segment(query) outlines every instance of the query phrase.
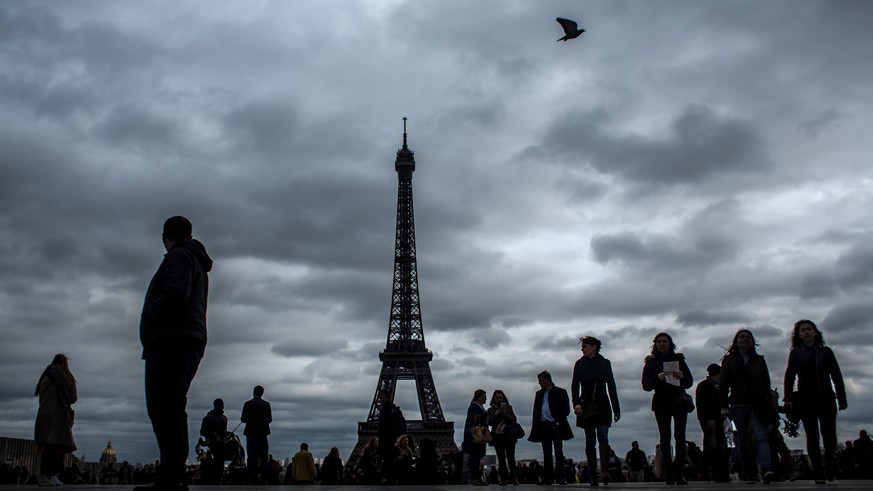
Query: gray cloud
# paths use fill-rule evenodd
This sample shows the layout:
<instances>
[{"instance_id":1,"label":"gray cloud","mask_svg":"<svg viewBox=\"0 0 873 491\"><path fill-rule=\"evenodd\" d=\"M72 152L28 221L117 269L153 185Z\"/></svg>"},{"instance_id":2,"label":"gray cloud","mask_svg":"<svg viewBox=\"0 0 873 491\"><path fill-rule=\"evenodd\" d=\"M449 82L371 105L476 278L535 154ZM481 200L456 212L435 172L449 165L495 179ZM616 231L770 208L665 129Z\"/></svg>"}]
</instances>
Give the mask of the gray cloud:
<instances>
[{"instance_id":1,"label":"gray cloud","mask_svg":"<svg viewBox=\"0 0 873 491\"><path fill-rule=\"evenodd\" d=\"M393 162L407 115L409 144L416 153L414 195L422 312L433 372L446 416L460 426L474 388L506 390L523 422L528 423L538 371L548 369L567 387L581 334L597 335L614 365L625 415L610 433L617 450L638 438L650 453L657 437L639 373L655 332L670 331L699 378L740 326L753 326L778 386L787 353L787 331L800 316L819 320L851 386L850 409L840 414L840 440L873 423L862 409L870 405L869 343L870 237L869 138L873 46L868 2L642 2L558 3L563 15L580 20L588 32L574 43L559 43L554 10L533 2L447 1L423 5L406 2L380 6L315 2L214 3L207 9L167 1L150 8L100 2L0 2L0 329L0 423L4 436L29 438L36 409L35 380L55 352L67 351L79 382L76 438L88 458L97 456L110 436L121 457L144 462L158 458L143 402L138 319L145 287L161 259L160 226L167 215L186 214L217 263L211 275L209 347L188 399L192 427L218 396L225 398L233 426L254 384L264 384L275 411L273 455L288 457L304 439L319 457L334 445L347 455L372 401L388 327L397 189ZM404 383L399 400L408 414L415 414L415 388ZM538 445L519 444L519 458L539 457ZM567 455L583 458L577 445Z\"/></svg>"}]
</instances>

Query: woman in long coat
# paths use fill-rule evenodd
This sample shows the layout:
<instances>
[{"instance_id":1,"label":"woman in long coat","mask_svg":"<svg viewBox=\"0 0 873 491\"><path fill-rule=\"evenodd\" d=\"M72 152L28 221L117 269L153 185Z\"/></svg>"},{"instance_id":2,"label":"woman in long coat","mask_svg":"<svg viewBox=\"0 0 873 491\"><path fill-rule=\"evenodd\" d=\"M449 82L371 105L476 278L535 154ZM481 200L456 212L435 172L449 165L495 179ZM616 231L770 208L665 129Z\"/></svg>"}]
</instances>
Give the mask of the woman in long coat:
<instances>
[{"instance_id":1,"label":"woman in long coat","mask_svg":"<svg viewBox=\"0 0 873 491\"><path fill-rule=\"evenodd\" d=\"M38 484L43 487L63 485L58 476L63 470L63 461L65 454L73 452L77 449L71 430L74 420L74 412L71 406L77 401L76 381L70 370L67 355L57 354L41 375L34 394L39 397L39 406L35 424L35 433L34 440L38 451L41 455Z\"/></svg>"},{"instance_id":2,"label":"woman in long coat","mask_svg":"<svg viewBox=\"0 0 873 491\"><path fill-rule=\"evenodd\" d=\"M471 430L475 426L485 426L487 423L487 410L483 407L487 397L486 392L482 389L477 389L468 409L464 427L464 440L462 446L464 453L469 453L468 462L470 479L469 483L473 485L483 486L487 484L482 480L482 472L480 464L486 452L486 444L473 442Z\"/></svg>"},{"instance_id":3,"label":"woman in long coat","mask_svg":"<svg viewBox=\"0 0 873 491\"><path fill-rule=\"evenodd\" d=\"M610 453L608 431L613 421L617 422L620 418L620 408L616 385L610 361L600 354L601 342L594 337L586 336L579 339L583 356L575 364L571 383L572 401L577 419L576 426L585 429L586 451L591 486L597 486L597 450L595 446L595 438L599 446L601 465L601 474L604 484L608 483L609 470L608 465ZM584 418L584 407L586 403L590 404L592 398L597 407L596 416L591 418Z\"/></svg>"},{"instance_id":4,"label":"woman in long coat","mask_svg":"<svg viewBox=\"0 0 873 491\"><path fill-rule=\"evenodd\" d=\"M661 453L667 484L686 485L687 481L683 474L686 449L686 428L688 411L673 404L674 398L692 386L693 380L691 372L682 354L676 352L676 345L668 333L658 333L654 339L651 352L646 358L642 374L642 386L645 391L653 391L652 406L659 432ZM671 457L671 431L675 440L675 461ZM676 365L675 370L669 369L669 364Z\"/></svg>"},{"instance_id":5,"label":"woman in long coat","mask_svg":"<svg viewBox=\"0 0 873 491\"><path fill-rule=\"evenodd\" d=\"M786 409L794 409L800 416L806 434L808 454L813 465L814 479L817 484L824 484L826 480L833 481L836 474L835 452L837 443L836 424L837 409L844 410L848 407L845 387L840 368L833 351L825 345L821 332L811 320L799 320L794 326L787 366L784 378L784 405ZM819 438L820 434L824 444L825 456L825 464L823 467ZM795 390L795 377L797 381L797 390Z\"/></svg>"}]
</instances>

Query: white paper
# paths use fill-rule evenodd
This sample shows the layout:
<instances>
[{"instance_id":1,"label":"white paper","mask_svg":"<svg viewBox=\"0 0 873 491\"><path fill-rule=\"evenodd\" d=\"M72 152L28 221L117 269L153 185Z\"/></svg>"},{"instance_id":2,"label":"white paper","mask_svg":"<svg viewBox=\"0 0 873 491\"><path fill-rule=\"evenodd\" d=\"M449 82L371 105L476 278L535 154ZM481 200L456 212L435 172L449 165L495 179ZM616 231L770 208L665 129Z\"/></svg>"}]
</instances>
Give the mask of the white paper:
<instances>
[{"instance_id":1,"label":"white paper","mask_svg":"<svg viewBox=\"0 0 873 491\"><path fill-rule=\"evenodd\" d=\"M670 384L676 386L680 385L679 379L673 376L673 372L676 372L680 370L679 361L668 361L663 363L663 371L667 374L665 381Z\"/></svg>"}]
</instances>

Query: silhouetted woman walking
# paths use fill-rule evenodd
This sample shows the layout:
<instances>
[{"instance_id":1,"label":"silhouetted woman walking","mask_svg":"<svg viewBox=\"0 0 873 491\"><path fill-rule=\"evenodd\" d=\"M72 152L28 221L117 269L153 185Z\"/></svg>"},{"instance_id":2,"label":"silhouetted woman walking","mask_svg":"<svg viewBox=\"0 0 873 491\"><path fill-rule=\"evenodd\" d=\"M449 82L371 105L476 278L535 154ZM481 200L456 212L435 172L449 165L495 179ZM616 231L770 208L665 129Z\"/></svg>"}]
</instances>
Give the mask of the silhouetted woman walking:
<instances>
[{"instance_id":1,"label":"silhouetted woman walking","mask_svg":"<svg viewBox=\"0 0 873 491\"><path fill-rule=\"evenodd\" d=\"M38 483L41 487L59 486L63 485L58 476L63 470L63 461L65 454L73 452L77 449L71 430L74 422L74 412L71 406L77 401L76 380L69 368L69 360L65 354L57 354L41 375L34 394L39 397L39 406L35 426L35 435L34 439L37 449L41 456Z\"/></svg>"},{"instance_id":2,"label":"silhouetted woman walking","mask_svg":"<svg viewBox=\"0 0 873 491\"><path fill-rule=\"evenodd\" d=\"M669 334L661 332L654 337L651 354L646 357L642 375L642 388L648 392L654 391L652 405L659 432L662 463L666 478L666 484L687 485L687 481L683 474L686 449L686 426L689 409L679 404L679 399L693 383L692 375L683 355L676 352L676 346ZM675 441L675 459L671 459L671 432Z\"/></svg>"},{"instance_id":3,"label":"silhouetted woman walking","mask_svg":"<svg viewBox=\"0 0 873 491\"><path fill-rule=\"evenodd\" d=\"M723 358L720 373L719 396L722 414L731 418L736 426L737 444L740 454L745 481L750 484L758 482L758 471L762 474L764 483L769 484L775 478L771 468L770 449L768 441L768 433L778 416L773 405L769 372L766 361L756 350L757 344L751 331L747 329L740 329L735 335L728 351ZM751 443L750 438L753 434L756 445L757 466L752 460Z\"/></svg>"},{"instance_id":4,"label":"silhouetted woman walking","mask_svg":"<svg viewBox=\"0 0 873 491\"><path fill-rule=\"evenodd\" d=\"M825 345L821 331L812 321L803 319L795 323L792 333L790 350L784 380L784 405L787 410L793 409L800 417L807 439L807 451L813 466L815 483L822 484L835 479L836 471L835 455L837 442L836 425L837 408L841 410L847 409L847 396L840 368L833 351ZM820 435L825 449L825 461L823 467L819 439ZM795 390L795 377L797 381L797 390Z\"/></svg>"},{"instance_id":5,"label":"silhouetted woman walking","mask_svg":"<svg viewBox=\"0 0 873 491\"><path fill-rule=\"evenodd\" d=\"M595 448L595 440L599 445L601 464L601 476L604 484L608 484L610 451L608 433L612 423L620 420L620 409L616 385L610 361L600 354L601 342L594 337L584 336L579 339L582 355L574 366L571 388L574 411L577 417L576 426L585 429L586 451L591 486L597 486L597 448Z\"/></svg>"}]
</instances>

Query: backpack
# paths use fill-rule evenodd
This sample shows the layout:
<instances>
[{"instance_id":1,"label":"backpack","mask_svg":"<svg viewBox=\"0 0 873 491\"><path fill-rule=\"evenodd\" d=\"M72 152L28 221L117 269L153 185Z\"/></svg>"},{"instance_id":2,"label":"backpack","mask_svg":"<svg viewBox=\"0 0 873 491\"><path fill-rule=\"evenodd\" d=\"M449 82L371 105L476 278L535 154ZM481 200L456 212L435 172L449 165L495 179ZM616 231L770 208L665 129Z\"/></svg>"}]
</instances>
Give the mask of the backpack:
<instances>
[{"instance_id":1,"label":"backpack","mask_svg":"<svg viewBox=\"0 0 873 491\"><path fill-rule=\"evenodd\" d=\"M405 418L399 406L395 406L396 410L396 425L397 435L401 435L406 434L407 430L407 423Z\"/></svg>"}]
</instances>

